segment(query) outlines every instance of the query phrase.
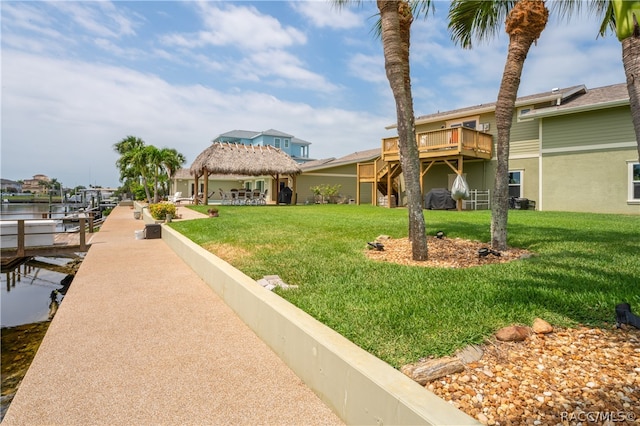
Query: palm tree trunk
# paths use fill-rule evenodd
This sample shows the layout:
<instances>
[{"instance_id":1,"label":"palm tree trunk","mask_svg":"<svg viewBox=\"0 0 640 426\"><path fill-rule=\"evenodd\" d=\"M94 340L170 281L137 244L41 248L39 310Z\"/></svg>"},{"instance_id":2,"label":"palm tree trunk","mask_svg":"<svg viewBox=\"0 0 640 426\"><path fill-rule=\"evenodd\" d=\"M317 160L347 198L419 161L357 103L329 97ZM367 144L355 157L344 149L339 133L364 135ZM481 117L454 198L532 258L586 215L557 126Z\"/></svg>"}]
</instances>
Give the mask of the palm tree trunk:
<instances>
[{"instance_id":1,"label":"palm tree trunk","mask_svg":"<svg viewBox=\"0 0 640 426\"><path fill-rule=\"evenodd\" d=\"M497 144L496 148L497 166L492 202L491 245L494 250L507 250L507 234L509 186L509 165L510 131L514 114L516 97L525 60L531 43L524 43L521 37L510 40L508 54L496 104Z\"/></svg>"},{"instance_id":2,"label":"palm tree trunk","mask_svg":"<svg viewBox=\"0 0 640 426\"><path fill-rule=\"evenodd\" d=\"M409 220L409 236L412 246L412 260L426 260L428 254L420 184L420 167L415 134L415 123L411 90L409 58L410 30L412 19L410 8L406 1L392 1L378 0L377 4L381 18L381 35L385 60L385 69L396 104L398 129L400 162L406 185Z\"/></svg>"},{"instance_id":3,"label":"palm tree trunk","mask_svg":"<svg viewBox=\"0 0 640 426\"><path fill-rule=\"evenodd\" d=\"M502 251L507 249L507 238L509 183L509 165L510 131L515 108L515 102L525 61L530 47L539 37L546 25L548 18L548 11L543 1L537 0L519 0L509 14L505 26L510 39L507 58L496 104L497 145L496 150L497 166L494 189L492 199L491 244L493 249Z\"/></svg>"},{"instance_id":4,"label":"palm tree trunk","mask_svg":"<svg viewBox=\"0 0 640 426\"><path fill-rule=\"evenodd\" d=\"M637 144L638 158L640 162L640 37L634 36L625 38L622 42L622 57L627 83L627 88L630 100L630 106Z\"/></svg>"}]
</instances>

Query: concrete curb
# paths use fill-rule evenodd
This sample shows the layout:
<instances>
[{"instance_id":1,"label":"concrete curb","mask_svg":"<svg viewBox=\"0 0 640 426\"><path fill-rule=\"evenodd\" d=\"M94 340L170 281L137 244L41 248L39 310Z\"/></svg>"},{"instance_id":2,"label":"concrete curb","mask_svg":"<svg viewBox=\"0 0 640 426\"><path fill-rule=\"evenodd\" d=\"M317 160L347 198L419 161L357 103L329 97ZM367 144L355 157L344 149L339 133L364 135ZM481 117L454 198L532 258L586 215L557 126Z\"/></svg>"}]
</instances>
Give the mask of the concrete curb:
<instances>
[{"instance_id":1,"label":"concrete curb","mask_svg":"<svg viewBox=\"0 0 640 426\"><path fill-rule=\"evenodd\" d=\"M263 288L252 279L166 225L162 225L162 238L167 245L208 284L243 321L344 421L348 424L465 425L480 423L427 390L397 370L370 354L277 295Z\"/></svg>"}]
</instances>

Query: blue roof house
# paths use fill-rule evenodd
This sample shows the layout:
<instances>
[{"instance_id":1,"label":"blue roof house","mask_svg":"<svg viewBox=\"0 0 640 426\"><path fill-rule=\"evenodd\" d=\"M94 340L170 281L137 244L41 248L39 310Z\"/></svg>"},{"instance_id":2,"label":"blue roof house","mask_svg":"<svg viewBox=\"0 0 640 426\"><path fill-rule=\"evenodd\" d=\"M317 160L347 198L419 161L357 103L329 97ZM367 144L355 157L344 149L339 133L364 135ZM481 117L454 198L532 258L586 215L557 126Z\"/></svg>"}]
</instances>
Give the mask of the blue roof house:
<instances>
[{"instance_id":1,"label":"blue roof house","mask_svg":"<svg viewBox=\"0 0 640 426\"><path fill-rule=\"evenodd\" d=\"M263 146L269 145L278 148L287 154L299 163L305 163L313 160L309 155L309 146L311 143L298 138L292 135L274 129L270 129L261 132L242 130L235 130L221 134L214 139L213 142L224 142L248 145Z\"/></svg>"}]
</instances>

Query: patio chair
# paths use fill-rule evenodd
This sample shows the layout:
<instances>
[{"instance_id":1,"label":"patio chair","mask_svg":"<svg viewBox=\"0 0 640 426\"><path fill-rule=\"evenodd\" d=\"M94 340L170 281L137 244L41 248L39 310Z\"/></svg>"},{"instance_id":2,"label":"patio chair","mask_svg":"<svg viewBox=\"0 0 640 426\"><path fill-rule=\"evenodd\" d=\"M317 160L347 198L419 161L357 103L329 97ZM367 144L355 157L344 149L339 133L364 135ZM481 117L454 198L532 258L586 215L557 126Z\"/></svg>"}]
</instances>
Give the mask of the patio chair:
<instances>
[{"instance_id":1,"label":"patio chair","mask_svg":"<svg viewBox=\"0 0 640 426\"><path fill-rule=\"evenodd\" d=\"M221 204L226 205L231 204L231 199L230 194L226 192L221 188L219 188L219 193L221 197Z\"/></svg>"},{"instance_id":2,"label":"patio chair","mask_svg":"<svg viewBox=\"0 0 640 426\"><path fill-rule=\"evenodd\" d=\"M176 199L177 200L180 198L182 198L182 192L177 192L172 196L168 196L168 201L172 203L176 203Z\"/></svg>"},{"instance_id":3,"label":"patio chair","mask_svg":"<svg viewBox=\"0 0 640 426\"><path fill-rule=\"evenodd\" d=\"M266 190L262 193L260 195L258 202L258 204L262 205L266 205L266 199L268 191L268 189L264 189Z\"/></svg>"},{"instance_id":4,"label":"patio chair","mask_svg":"<svg viewBox=\"0 0 640 426\"><path fill-rule=\"evenodd\" d=\"M175 198L173 202L175 204L179 204L182 202L188 202L189 204L193 204L195 199L195 196L187 197L180 197L182 196Z\"/></svg>"},{"instance_id":5,"label":"patio chair","mask_svg":"<svg viewBox=\"0 0 640 426\"><path fill-rule=\"evenodd\" d=\"M232 205L236 205L239 204L239 191L236 189L231 189L230 191L231 199L231 203Z\"/></svg>"},{"instance_id":6,"label":"patio chair","mask_svg":"<svg viewBox=\"0 0 640 426\"><path fill-rule=\"evenodd\" d=\"M252 195L252 203L253 205L257 205L260 203L261 197L261 191L257 189L254 189Z\"/></svg>"}]
</instances>

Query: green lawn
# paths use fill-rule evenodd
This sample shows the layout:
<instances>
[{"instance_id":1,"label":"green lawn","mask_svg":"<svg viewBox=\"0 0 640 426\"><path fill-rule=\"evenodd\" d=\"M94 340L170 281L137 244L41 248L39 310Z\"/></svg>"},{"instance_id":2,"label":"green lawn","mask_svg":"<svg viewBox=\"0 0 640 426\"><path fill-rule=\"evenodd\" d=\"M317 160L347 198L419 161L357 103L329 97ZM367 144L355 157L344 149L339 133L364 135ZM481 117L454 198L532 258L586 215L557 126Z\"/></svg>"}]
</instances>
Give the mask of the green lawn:
<instances>
[{"instance_id":1,"label":"green lawn","mask_svg":"<svg viewBox=\"0 0 640 426\"><path fill-rule=\"evenodd\" d=\"M626 300L635 312L640 311L640 216L564 213L513 210L509 212L509 246L532 250L537 256L515 262L460 269L414 267L369 261L364 254L366 243L383 234L396 238L407 237L407 210L353 205L313 205L308 206L219 206L220 217L172 223L171 226L255 279L277 273L286 283L298 285L300 289L278 292L286 299L374 355L397 367L429 355L442 356L470 343L480 343L500 327L514 323L531 324L534 317L541 317L557 326L593 325L610 327L615 321L614 306ZM424 211L429 235L443 229L450 238L458 237L486 242L490 237L490 211ZM207 207L192 207L205 213Z\"/></svg>"}]
</instances>

